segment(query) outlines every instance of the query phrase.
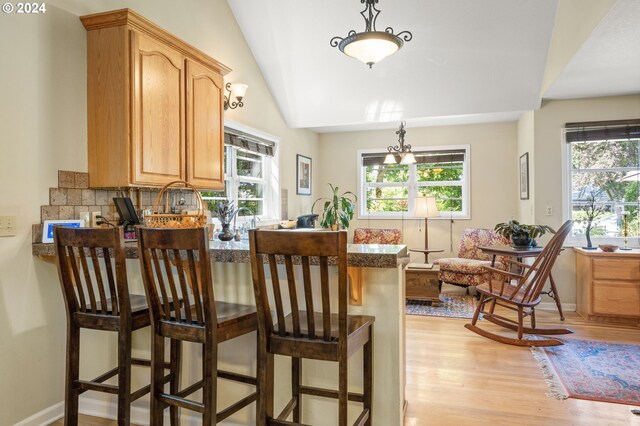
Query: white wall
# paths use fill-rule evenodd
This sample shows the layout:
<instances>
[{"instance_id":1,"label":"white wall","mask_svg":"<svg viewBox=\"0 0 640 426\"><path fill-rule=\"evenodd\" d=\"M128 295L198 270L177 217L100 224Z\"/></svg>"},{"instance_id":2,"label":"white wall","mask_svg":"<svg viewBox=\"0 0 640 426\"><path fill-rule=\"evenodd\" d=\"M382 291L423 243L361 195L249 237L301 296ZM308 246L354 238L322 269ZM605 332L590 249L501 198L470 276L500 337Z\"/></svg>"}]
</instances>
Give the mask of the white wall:
<instances>
[{"instance_id":1,"label":"white wall","mask_svg":"<svg viewBox=\"0 0 640 426\"><path fill-rule=\"evenodd\" d=\"M297 153L318 159L318 135L311 131L289 129L282 119L270 92L226 2L222 0L171 1L167 0L120 0L76 1L53 0L46 3L47 13L37 16L5 14L0 15L0 52L4 65L0 69L0 116L2 120L2 154L0 158L0 215L17 215L17 236L0 239L0 381L0 426L13 424L62 400L65 351L65 315L55 267L31 256L31 224L40 222L40 206L48 203L48 188L57 186L57 170L87 171L86 92L86 34L78 15L129 7L233 69L226 81L243 82L249 85L244 108L225 112L226 117L281 138L281 187L289 190L289 213L294 216L310 209L310 197L295 196L295 157ZM96 337L86 347L84 372L88 373L115 356L106 351L109 340L100 343ZM319 175L316 169L312 181L317 184Z\"/></svg>"},{"instance_id":2,"label":"white wall","mask_svg":"<svg viewBox=\"0 0 640 426\"><path fill-rule=\"evenodd\" d=\"M530 224L535 224L535 150L534 137L534 111L524 112L517 124L518 138L517 157L516 159L518 167L520 166L520 157L526 153L529 153L529 200L521 200L518 204L518 219L521 223ZM520 193L518 188L516 196L519 200Z\"/></svg>"},{"instance_id":3,"label":"white wall","mask_svg":"<svg viewBox=\"0 0 640 426\"><path fill-rule=\"evenodd\" d=\"M453 224L447 219L429 219L429 247L445 249L444 253L433 254L430 259L450 256L457 253L459 238L464 228L473 227L493 228L494 224L518 217L517 188L517 163L512 159L516 157L517 139L517 123L495 123L489 124L412 128L406 128L406 142L415 147L470 144L471 150L470 172L471 220L455 220ZM320 134L320 159L317 163L323 180L314 187L320 191L313 194L313 199L330 194L328 183L338 186L341 191L348 190L357 193L357 149L379 148L384 151L388 146L398 144L395 129L375 131ZM397 228L402 230L404 243L410 247L424 247L424 219L386 220L358 220L354 218L351 230L358 227ZM422 254L412 254L413 261L423 261Z\"/></svg>"}]
</instances>

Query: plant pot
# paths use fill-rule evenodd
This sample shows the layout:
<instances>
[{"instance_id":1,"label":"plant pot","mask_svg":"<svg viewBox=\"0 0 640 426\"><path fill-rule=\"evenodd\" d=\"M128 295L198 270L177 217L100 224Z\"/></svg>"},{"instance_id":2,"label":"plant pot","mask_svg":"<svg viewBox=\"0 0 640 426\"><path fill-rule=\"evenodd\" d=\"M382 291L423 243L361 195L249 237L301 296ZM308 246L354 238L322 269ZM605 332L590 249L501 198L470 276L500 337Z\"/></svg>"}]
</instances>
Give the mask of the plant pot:
<instances>
[{"instance_id":1,"label":"plant pot","mask_svg":"<svg viewBox=\"0 0 640 426\"><path fill-rule=\"evenodd\" d=\"M234 239L234 234L230 229L230 224L222 224L222 231L218 234L218 238L222 241L230 241Z\"/></svg>"},{"instance_id":2,"label":"plant pot","mask_svg":"<svg viewBox=\"0 0 640 426\"><path fill-rule=\"evenodd\" d=\"M512 241L514 247L532 247L533 245L533 241L535 241L531 238L530 238L528 234L521 234L517 235L514 235L511 237Z\"/></svg>"}]
</instances>

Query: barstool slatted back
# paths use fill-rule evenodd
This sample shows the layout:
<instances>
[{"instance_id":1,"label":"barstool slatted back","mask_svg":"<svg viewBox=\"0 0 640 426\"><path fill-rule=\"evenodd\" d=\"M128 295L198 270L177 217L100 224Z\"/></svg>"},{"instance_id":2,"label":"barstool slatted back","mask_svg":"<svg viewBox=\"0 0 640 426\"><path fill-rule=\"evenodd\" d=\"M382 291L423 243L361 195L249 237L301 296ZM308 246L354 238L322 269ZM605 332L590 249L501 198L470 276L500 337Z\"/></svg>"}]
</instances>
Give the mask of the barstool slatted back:
<instances>
[{"instance_id":1,"label":"barstool slatted back","mask_svg":"<svg viewBox=\"0 0 640 426\"><path fill-rule=\"evenodd\" d=\"M150 322L146 299L143 295L130 295L128 287L123 232L122 228L93 229L56 227L54 231L54 241L58 271L67 313L67 350L65 396L65 425L78 425L78 396L88 390L118 394L118 424L129 424L131 402L149 392L149 385L131 393L131 365L149 366L149 360L131 358L132 331L148 326ZM90 381L79 379L80 355L80 328L118 332L118 366ZM118 386L103 383L108 379L117 375Z\"/></svg>"},{"instance_id":2,"label":"barstool slatted back","mask_svg":"<svg viewBox=\"0 0 640 426\"><path fill-rule=\"evenodd\" d=\"M347 315L347 231L316 231L298 232L267 230L250 230L250 243L252 274L258 314L259 334L259 363L265 367L259 370L258 424L300 424L302 413L302 394L338 398L337 425L346 426L348 399L364 403L356 425L371 425L373 362L373 329L374 317L362 315ZM311 387L302 385L302 358L338 362L338 391ZM292 398L278 417L273 415L273 355L292 356L291 378ZM362 346L363 350L363 394L348 394L348 358ZM294 423L284 421L292 414ZM305 310L300 310L301 304Z\"/></svg>"},{"instance_id":3,"label":"barstool slatted back","mask_svg":"<svg viewBox=\"0 0 640 426\"><path fill-rule=\"evenodd\" d=\"M256 310L251 306L225 302L215 300L212 281L208 234L206 228L165 229L159 228L138 228L138 242L144 285L149 300L152 322L152 364L151 425L162 426L164 408L169 407L173 409L186 408L203 414L202 423L208 426L219 422L255 401L257 397L257 390L221 411L217 411L217 377L255 385L257 379L232 372L218 370L218 344L225 341L257 330ZM164 338L171 339L172 348L181 346L183 340L202 344L202 380L180 390L180 382L171 385L169 393L165 393L163 381L159 373L164 357ZM186 398L202 388L202 402ZM167 300L180 301L181 309L172 310Z\"/></svg>"}]
</instances>

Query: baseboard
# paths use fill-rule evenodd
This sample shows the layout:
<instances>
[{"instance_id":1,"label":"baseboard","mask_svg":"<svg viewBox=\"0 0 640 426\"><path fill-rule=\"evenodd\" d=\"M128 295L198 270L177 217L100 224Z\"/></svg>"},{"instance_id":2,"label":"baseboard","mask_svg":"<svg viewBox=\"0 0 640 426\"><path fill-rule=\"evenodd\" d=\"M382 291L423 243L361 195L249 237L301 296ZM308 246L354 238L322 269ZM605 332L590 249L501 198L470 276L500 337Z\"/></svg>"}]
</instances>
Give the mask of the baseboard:
<instances>
[{"instance_id":1,"label":"baseboard","mask_svg":"<svg viewBox=\"0 0 640 426\"><path fill-rule=\"evenodd\" d=\"M60 402L43 410L15 424L14 426L44 426L48 425L64 416L64 402Z\"/></svg>"},{"instance_id":2,"label":"baseboard","mask_svg":"<svg viewBox=\"0 0 640 426\"><path fill-rule=\"evenodd\" d=\"M85 415L116 420L117 416L117 404L114 402L104 402L106 401L81 396L79 400L79 412ZM50 424L64 416L64 403L60 402L39 412L15 424L14 426L45 426ZM149 425L149 420L150 414L148 408L132 406L131 411L131 422L140 425ZM197 414L193 415L183 410L180 419L182 426L202 426L202 421L201 416ZM164 424L169 424L169 414L167 409L165 415ZM236 423L225 422L224 425L229 426L242 426Z\"/></svg>"},{"instance_id":3,"label":"baseboard","mask_svg":"<svg viewBox=\"0 0 640 426\"><path fill-rule=\"evenodd\" d=\"M556 302L541 302L536 308L536 309L548 311L557 311L557 307L555 303ZM563 312L575 312L576 310L576 304L574 303L562 303L562 308Z\"/></svg>"}]
</instances>

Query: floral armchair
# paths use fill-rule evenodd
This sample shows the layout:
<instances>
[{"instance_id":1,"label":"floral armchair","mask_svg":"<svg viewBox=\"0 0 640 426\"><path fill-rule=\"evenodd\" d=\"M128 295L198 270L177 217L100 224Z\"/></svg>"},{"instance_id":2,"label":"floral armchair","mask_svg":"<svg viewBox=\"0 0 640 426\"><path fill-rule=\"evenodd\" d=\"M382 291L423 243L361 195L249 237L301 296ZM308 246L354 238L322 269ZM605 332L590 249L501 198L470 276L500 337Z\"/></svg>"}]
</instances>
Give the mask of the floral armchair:
<instances>
[{"instance_id":1,"label":"floral armchair","mask_svg":"<svg viewBox=\"0 0 640 426\"><path fill-rule=\"evenodd\" d=\"M482 266L491 266L492 255L487 254L482 252L479 247L483 246L500 245L508 245L510 241L492 230L486 229L476 229L470 228L464 230L460 242L458 257L454 258L443 258L433 261L441 268L438 277L440 282L463 286L475 286L483 283L483 276L486 272ZM500 268L505 268L506 263L502 257L498 256L496 259L495 267Z\"/></svg>"},{"instance_id":2,"label":"floral armchair","mask_svg":"<svg viewBox=\"0 0 640 426\"><path fill-rule=\"evenodd\" d=\"M402 240L402 232L398 229L385 229L363 228L357 228L354 232L353 244L401 244Z\"/></svg>"},{"instance_id":3,"label":"floral armchair","mask_svg":"<svg viewBox=\"0 0 640 426\"><path fill-rule=\"evenodd\" d=\"M400 229L386 229L364 228L355 228L354 235L353 244L402 244L402 233ZM348 267L347 270L350 285L349 298L349 304L354 305L362 305L362 269L358 267Z\"/></svg>"}]
</instances>

